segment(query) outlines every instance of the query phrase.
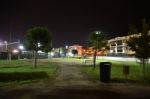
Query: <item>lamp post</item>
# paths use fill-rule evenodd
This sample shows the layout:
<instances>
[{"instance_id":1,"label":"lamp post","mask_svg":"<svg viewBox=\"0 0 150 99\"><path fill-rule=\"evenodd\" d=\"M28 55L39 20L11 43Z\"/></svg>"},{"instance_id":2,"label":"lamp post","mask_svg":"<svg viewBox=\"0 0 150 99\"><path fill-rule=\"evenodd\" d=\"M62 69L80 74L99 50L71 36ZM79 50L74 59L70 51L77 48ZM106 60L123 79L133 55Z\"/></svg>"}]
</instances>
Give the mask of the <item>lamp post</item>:
<instances>
[{"instance_id":1,"label":"lamp post","mask_svg":"<svg viewBox=\"0 0 150 99\"><path fill-rule=\"evenodd\" d=\"M68 45L66 45L65 48L65 57L67 57L68 51Z\"/></svg>"},{"instance_id":2,"label":"lamp post","mask_svg":"<svg viewBox=\"0 0 150 99\"><path fill-rule=\"evenodd\" d=\"M4 41L6 50L7 53L7 41Z\"/></svg>"},{"instance_id":3,"label":"lamp post","mask_svg":"<svg viewBox=\"0 0 150 99\"><path fill-rule=\"evenodd\" d=\"M19 42L12 42L8 43L7 41L4 41L7 54L7 60L11 61L11 50L8 46L8 45L19 44L21 42L17 41Z\"/></svg>"},{"instance_id":4,"label":"lamp post","mask_svg":"<svg viewBox=\"0 0 150 99\"><path fill-rule=\"evenodd\" d=\"M7 46L10 46L8 45L18 44L19 46L20 42L19 41L17 42L9 42L8 44L8 41L3 41L5 42L0 44L2 46L3 46L5 47L1 50L6 51L7 55L7 60L11 61L12 48ZM20 47L20 49L24 50L22 48L24 47ZM10 48L11 48L11 49L10 50Z\"/></svg>"},{"instance_id":5,"label":"lamp post","mask_svg":"<svg viewBox=\"0 0 150 99\"><path fill-rule=\"evenodd\" d=\"M22 50L24 50L24 46L23 45L19 45L18 49L19 47L18 59L19 60L22 53Z\"/></svg>"},{"instance_id":6,"label":"lamp post","mask_svg":"<svg viewBox=\"0 0 150 99\"><path fill-rule=\"evenodd\" d=\"M96 62L97 51L99 47L98 36L102 33L99 31L97 31L95 32L96 36L96 43L95 41L96 45L95 43L94 55L93 58L94 56L93 61L94 68L95 70Z\"/></svg>"},{"instance_id":7,"label":"lamp post","mask_svg":"<svg viewBox=\"0 0 150 99\"><path fill-rule=\"evenodd\" d=\"M9 52L8 47L8 42L6 41L4 41L7 54L7 60L11 61L11 52Z\"/></svg>"}]
</instances>

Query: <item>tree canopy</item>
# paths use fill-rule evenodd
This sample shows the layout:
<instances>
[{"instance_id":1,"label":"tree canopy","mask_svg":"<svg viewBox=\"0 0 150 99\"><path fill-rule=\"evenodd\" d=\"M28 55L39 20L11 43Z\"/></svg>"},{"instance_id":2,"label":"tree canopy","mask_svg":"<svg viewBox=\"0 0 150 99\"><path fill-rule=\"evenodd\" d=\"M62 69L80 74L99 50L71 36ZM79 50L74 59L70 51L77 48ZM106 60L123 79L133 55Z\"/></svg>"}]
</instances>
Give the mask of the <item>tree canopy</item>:
<instances>
[{"instance_id":1,"label":"tree canopy","mask_svg":"<svg viewBox=\"0 0 150 99\"><path fill-rule=\"evenodd\" d=\"M136 57L141 60L142 65L143 69L143 75L145 79L145 72L146 70L145 65L146 61L148 64L148 59L150 56L150 24L145 21L147 20L143 19L142 22L142 29L143 30L139 31L138 30L135 26L131 25L133 26L130 25L129 30L129 34L137 34L138 32L138 36L130 37L128 42L127 40L128 47L129 45L130 50L135 51L135 57Z\"/></svg>"},{"instance_id":2,"label":"tree canopy","mask_svg":"<svg viewBox=\"0 0 150 99\"><path fill-rule=\"evenodd\" d=\"M97 50L101 50L103 46L104 47L105 47L107 43L106 40L106 35L101 31L96 31L92 32L89 36L89 43L88 41L89 46L95 47L94 48L93 60L93 64L95 70L96 60Z\"/></svg>"},{"instance_id":3,"label":"tree canopy","mask_svg":"<svg viewBox=\"0 0 150 99\"><path fill-rule=\"evenodd\" d=\"M50 33L46 27L34 27L30 29L27 31L26 40L27 40L27 44L26 44L28 49L30 50L39 51L37 50L47 51L45 52L50 51L52 44L51 38L51 34Z\"/></svg>"},{"instance_id":4,"label":"tree canopy","mask_svg":"<svg viewBox=\"0 0 150 99\"><path fill-rule=\"evenodd\" d=\"M34 27L32 28L27 31L26 40L26 45L27 49L32 51L33 53L34 63L34 67L36 67L37 63L37 51L40 51L38 50L46 52L50 51L52 46L51 47L52 43L51 39L51 35L50 33L46 27Z\"/></svg>"},{"instance_id":5,"label":"tree canopy","mask_svg":"<svg viewBox=\"0 0 150 99\"><path fill-rule=\"evenodd\" d=\"M138 33L139 35L140 36L132 37L131 37L127 43L131 50L134 51L135 51L135 55L137 58L141 58L146 59L150 57L150 33L149 35L150 31L150 26L147 22L146 24L146 20L144 18L142 21L142 29L141 33L140 31L138 32L138 29L134 26L130 27L129 30L129 34L136 34Z\"/></svg>"},{"instance_id":6,"label":"tree canopy","mask_svg":"<svg viewBox=\"0 0 150 99\"><path fill-rule=\"evenodd\" d=\"M96 31L92 32L89 36L89 42L88 42L90 46L92 46L96 49L100 49L106 45L106 35L101 31Z\"/></svg>"}]
</instances>

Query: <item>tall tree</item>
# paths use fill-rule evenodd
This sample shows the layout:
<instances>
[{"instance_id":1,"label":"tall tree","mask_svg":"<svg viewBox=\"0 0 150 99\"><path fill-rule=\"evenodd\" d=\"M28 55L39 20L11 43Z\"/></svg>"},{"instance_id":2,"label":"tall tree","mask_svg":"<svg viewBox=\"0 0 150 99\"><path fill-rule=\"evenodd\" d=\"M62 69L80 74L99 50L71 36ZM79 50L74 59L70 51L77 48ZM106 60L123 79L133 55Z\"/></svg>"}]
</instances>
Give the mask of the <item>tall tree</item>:
<instances>
[{"instance_id":1,"label":"tall tree","mask_svg":"<svg viewBox=\"0 0 150 99\"><path fill-rule=\"evenodd\" d=\"M145 78L146 68L146 61L148 61L148 59L150 56L150 33L149 35L150 31L149 33L150 28L150 24L146 23L146 21L144 18L142 21L142 29L141 33L138 32L136 28L135 26L129 27L129 34L136 34L138 33L139 35L140 36L130 37L130 38L128 42L127 43L131 50L134 51L135 51L135 57L136 57L141 60L142 64L142 69L144 78Z\"/></svg>"},{"instance_id":2,"label":"tall tree","mask_svg":"<svg viewBox=\"0 0 150 99\"><path fill-rule=\"evenodd\" d=\"M101 31L96 31L92 32L89 36L89 45L93 47L94 47L93 61L93 65L95 70L96 62L97 51L102 49L102 47L105 47L107 43L106 42L106 38L105 34Z\"/></svg>"},{"instance_id":3,"label":"tall tree","mask_svg":"<svg viewBox=\"0 0 150 99\"><path fill-rule=\"evenodd\" d=\"M47 28L45 27L35 27L31 28L27 30L26 41L27 41L26 44L27 49L31 50L33 52L34 66L36 69L37 65L37 52L40 50L46 52L50 51L51 49L52 42L51 39L51 35Z\"/></svg>"}]
</instances>

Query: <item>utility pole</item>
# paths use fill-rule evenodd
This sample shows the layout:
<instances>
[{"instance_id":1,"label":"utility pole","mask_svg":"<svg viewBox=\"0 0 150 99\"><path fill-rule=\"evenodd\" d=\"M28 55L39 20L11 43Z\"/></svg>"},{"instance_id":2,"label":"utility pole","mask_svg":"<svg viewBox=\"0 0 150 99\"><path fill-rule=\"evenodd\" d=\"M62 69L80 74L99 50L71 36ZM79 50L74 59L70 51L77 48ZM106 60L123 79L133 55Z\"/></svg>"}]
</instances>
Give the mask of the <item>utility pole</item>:
<instances>
[{"instance_id":1,"label":"utility pole","mask_svg":"<svg viewBox=\"0 0 150 99\"><path fill-rule=\"evenodd\" d=\"M11 61L11 47L10 46L7 46L7 51L8 55L7 60ZM11 44L11 38L12 40L11 35L12 37L11 28L11 24L10 22L9 31L9 41ZM8 43L6 44L8 45Z\"/></svg>"}]
</instances>

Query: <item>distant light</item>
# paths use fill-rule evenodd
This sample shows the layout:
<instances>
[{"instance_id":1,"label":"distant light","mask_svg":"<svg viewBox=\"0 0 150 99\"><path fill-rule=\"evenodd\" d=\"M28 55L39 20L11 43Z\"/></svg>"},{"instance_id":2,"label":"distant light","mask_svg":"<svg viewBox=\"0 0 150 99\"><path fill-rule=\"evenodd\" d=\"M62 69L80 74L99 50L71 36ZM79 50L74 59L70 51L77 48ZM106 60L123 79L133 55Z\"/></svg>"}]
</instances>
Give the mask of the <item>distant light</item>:
<instances>
[{"instance_id":1,"label":"distant light","mask_svg":"<svg viewBox=\"0 0 150 99\"><path fill-rule=\"evenodd\" d=\"M53 56L54 56L54 52L51 52L50 55Z\"/></svg>"},{"instance_id":2,"label":"distant light","mask_svg":"<svg viewBox=\"0 0 150 99\"><path fill-rule=\"evenodd\" d=\"M39 53L45 53L40 50L38 52Z\"/></svg>"},{"instance_id":3,"label":"distant light","mask_svg":"<svg viewBox=\"0 0 150 99\"><path fill-rule=\"evenodd\" d=\"M111 50L110 49L110 53L113 53L115 51Z\"/></svg>"},{"instance_id":4,"label":"distant light","mask_svg":"<svg viewBox=\"0 0 150 99\"><path fill-rule=\"evenodd\" d=\"M13 53L18 53L19 52L16 48L15 50L14 48Z\"/></svg>"},{"instance_id":5,"label":"distant light","mask_svg":"<svg viewBox=\"0 0 150 99\"><path fill-rule=\"evenodd\" d=\"M96 34L100 34L101 32L100 31L96 31Z\"/></svg>"},{"instance_id":6,"label":"distant light","mask_svg":"<svg viewBox=\"0 0 150 99\"><path fill-rule=\"evenodd\" d=\"M64 52L60 51L60 55L61 54Z\"/></svg>"},{"instance_id":7,"label":"distant light","mask_svg":"<svg viewBox=\"0 0 150 99\"><path fill-rule=\"evenodd\" d=\"M68 49L68 45L66 45L66 49Z\"/></svg>"},{"instance_id":8,"label":"distant light","mask_svg":"<svg viewBox=\"0 0 150 99\"><path fill-rule=\"evenodd\" d=\"M7 41L4 41L5 44L7 44Z\"/></svg>"},{"instance_id":9,"label":"distant light","mask_svg":"<svg viewBox=\"0 0 150 99\"><path fill-rule=\"evenodd\" d=\"M20 50L23 50L24 48L23 44L22 46L21 44L19 47Z\"/></svg>"},{"instance_id":10,"label":"distant light","mask_svg":"<svg viewBox=\"0 0 150 99\"><path fill-rule=\"evenodd\" d=\"M41 47L41 43L38 43L38 47Z\"/></svg>"},{"instance_id":11,"label":"distant light","mask_svg":"<svg viewBox=\"0 0 150 99\"><path fill-rule=\"evenodd\" d=\"M69 51L68 56L75 56L70 52Z\"/></svg>"}]
</instances>

